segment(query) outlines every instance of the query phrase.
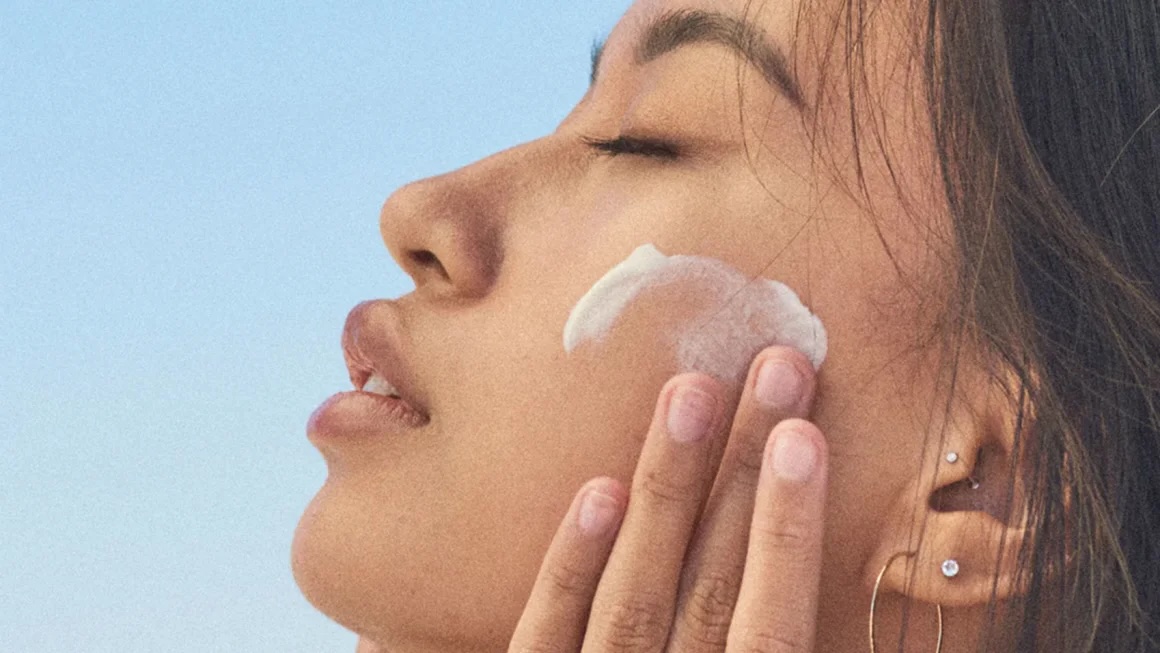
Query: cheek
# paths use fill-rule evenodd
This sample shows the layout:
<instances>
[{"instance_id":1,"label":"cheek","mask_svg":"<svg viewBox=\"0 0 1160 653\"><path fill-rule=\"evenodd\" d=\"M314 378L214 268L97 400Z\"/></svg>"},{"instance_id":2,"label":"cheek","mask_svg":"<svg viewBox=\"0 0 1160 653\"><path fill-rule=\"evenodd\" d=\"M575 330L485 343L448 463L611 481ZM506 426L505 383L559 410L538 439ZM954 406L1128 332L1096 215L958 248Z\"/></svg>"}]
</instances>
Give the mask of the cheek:
<instances>
[{"instance_id":1,"label":"cheek","mask_svg":"<svg viewBox=\"0 0 1160 653\"><path fill-rule=\"evenodd\" d=\"M610 358L582 361L564 356L557 327L550 343L507 338L488 351L499 361L519 361L519 365L504 364L502 373L480 379L456 406L455 415L441 425L439 454L446 475L434 476L421 490L426 512L439 523L437 540L416 542L416 550L439 548L439 555L417 554L425 565L448 569L447 574L424 574L428 594L435 586L444 598L467 612L478 612L478 605L488 605L492 628L501 623L514 628L550 542L576 493L587 480L607 475L630 484L659 388L669 376L671 365L633 365Z\"/></svg>"},{"instance_id":2,"label":"cheek","mask_svg":"<svg viewBox=\"0 0 1160 653\"><path fill-rule=\"evenodd\" d=\"M605 367L611 363L644 370L662 370L671 375L678 372L702 372L737 387L744 381L751 361L762 348L772 345L790 345L805 353L818 368L827 354L826 332L819 319L810 312L787 285L763 279L748 279L717 261L681 255L660 263L637 278L617 279L615 270L603 279L574 309L564 333L564 343L577 363Z\"/></svg>"}]
</instances>

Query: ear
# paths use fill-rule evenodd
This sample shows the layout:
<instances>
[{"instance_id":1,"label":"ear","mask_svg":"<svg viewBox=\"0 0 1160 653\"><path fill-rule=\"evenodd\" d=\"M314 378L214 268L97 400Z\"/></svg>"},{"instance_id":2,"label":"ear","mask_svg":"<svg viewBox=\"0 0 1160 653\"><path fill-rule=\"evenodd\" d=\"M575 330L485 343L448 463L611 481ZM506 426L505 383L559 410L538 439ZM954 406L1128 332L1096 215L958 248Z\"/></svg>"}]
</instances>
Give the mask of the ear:
<instances>
[{"instance_id":1,"label":"ear","mask_svg":"<svg viewBox=\"0 0 1160 653\"><path fill-rule=\"evenodd\" d=\"M1001 601L1019 593L1017 566L1018 554L1027 530L1025 490L1017 457L1019 438L1027 439L1034 431L1034 415L1025 403L1020 417L1021 386L988 381L975 388L959 388L955 393L958 400L943 428L936 425L912 480L903 484L892 505L877 549L863 574L869 586L873 586L879 574L896 553L913 552L896 558L882 576L880 592L902 594L921 602L960 607L983 605L995 598Z\"/></svg>"}]
</instances>

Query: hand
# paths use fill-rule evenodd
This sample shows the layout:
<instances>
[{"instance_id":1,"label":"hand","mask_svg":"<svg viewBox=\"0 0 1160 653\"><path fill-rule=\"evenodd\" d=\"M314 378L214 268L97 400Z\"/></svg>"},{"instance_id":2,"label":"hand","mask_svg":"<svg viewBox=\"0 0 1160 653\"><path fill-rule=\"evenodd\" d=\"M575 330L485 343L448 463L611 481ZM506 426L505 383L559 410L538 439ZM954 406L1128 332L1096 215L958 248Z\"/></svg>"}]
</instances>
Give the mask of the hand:
<instances>
[{"instance_id":1,"label":"hand","mask_svg":"<svg viewBox=\"0 0 1160 653\"><path fill-rule=\"evenodd\" d=\"M734 420L728 424L721 384L701 374L681 374L663 388L629 492L613 478L594 478L580 490L552 541L509 648L509 653L635 652L639 651L804 653L813 651L827 475L827 448L819 428L805 420L813 403L815 380L810 362L794 349L775 347L761 352L750 370ZM671 424L667 409L675 396L689 396L690 388L707 394L716 404L692 412L706 424L704 439L682 443L676 436L692 436L696 423ZM784 380L758 384L758 369L770 360L789 361L802 377L796 391ZM723 445L720 468L712 468ZM777 402L777 393L791 395Z\"/></svg>"}]
</instances>

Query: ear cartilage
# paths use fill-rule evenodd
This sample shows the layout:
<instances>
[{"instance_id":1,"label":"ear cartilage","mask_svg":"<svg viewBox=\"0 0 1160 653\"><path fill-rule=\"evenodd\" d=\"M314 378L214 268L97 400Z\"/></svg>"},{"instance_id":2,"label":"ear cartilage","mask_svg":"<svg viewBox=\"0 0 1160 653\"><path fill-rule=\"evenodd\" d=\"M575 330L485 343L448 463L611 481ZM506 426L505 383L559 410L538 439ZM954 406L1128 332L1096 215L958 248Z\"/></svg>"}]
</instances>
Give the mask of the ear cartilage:
<instances>
[{"instance_id":1,"label":"ear cartilage","mask_svg":"<svg viewBox=\"0 0 1160 653\"><path fill-rule=\"evenodd\" d=\"M941 571L944 576L949 579L957 576L960 570L959 563L953 559L947 559L941 563Z\"/></svg>"},{"instance_id":2,"label":"ear cartilage","mask_svg":"<svg viewBox=\"0 0 1160 653\"><path fill-rule=\"evenodd\" d=\"M953 464L958 462L959 458L959 454L953 451L946 454L945 459L947 463Z\"/></svg>"}]
</instances>

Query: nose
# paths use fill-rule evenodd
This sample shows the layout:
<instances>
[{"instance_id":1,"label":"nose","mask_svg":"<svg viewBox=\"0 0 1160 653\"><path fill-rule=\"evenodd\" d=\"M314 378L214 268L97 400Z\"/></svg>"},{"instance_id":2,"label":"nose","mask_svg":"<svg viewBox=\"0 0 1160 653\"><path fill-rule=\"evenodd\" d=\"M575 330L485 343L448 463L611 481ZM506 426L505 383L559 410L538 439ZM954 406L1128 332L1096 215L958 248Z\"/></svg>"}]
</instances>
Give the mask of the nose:
<instances>
[{"instance_id":1,"label":"nose","mask_svg":"<svg viewBox=\"0 0 1160 653\"><path fill-rule=\"evenodd\" d=\"M494 284L503 261L503 219L508 207L504 180L490 174L483 176L470 167L411 183L394 192L383 205L380 216L380 233L391 255L416 284L416 292L433 298L450 299L477 299L485 296Z\"/></svg>"}]
</instances>

